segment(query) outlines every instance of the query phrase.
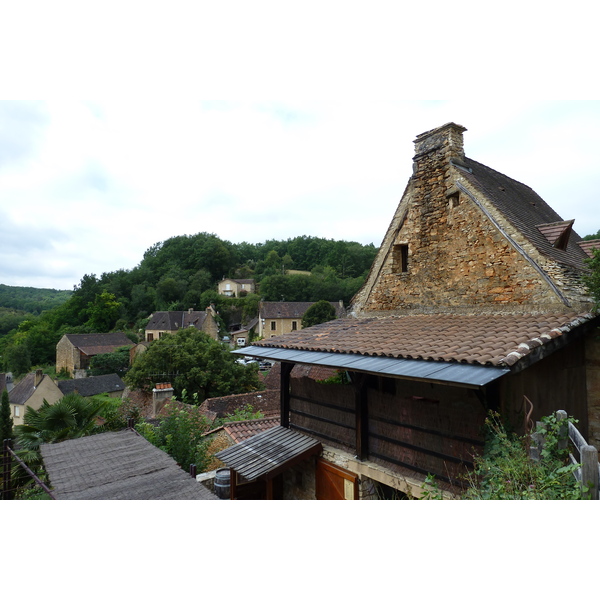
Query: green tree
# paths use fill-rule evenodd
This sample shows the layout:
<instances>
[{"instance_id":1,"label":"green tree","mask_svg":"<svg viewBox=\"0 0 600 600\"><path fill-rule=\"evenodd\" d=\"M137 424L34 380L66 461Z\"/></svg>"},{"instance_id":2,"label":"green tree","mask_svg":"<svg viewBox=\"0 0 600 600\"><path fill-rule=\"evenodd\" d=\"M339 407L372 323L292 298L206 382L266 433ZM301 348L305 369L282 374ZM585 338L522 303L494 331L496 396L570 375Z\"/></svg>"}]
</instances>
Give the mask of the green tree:
<instances>
[{"instance_id":1,"label":"green tree","mask_svg":"<svg viewBox=\"0 0 600 600\"><path fill-rule=\"evenodd\" d=\"M117 348L117 349L110 353L100 354L93 357L90 362L90 375L95 376L110 374L115 373L122 377L129 368L129 360L130 356L128 347Z\"/></svg>"},{"instance_id":2,"label":"green tree","mask_svg":"<svg viewBox=\"0 0 600 600\"><path fill-rule=\"evenodd\" d=\"M181 397L185 389L190 397L196 397L200 403L207 398L254 391L262 387L256 366L236 364L236 356L232 354L219 342L211 338L206 334L194 328L181 329L174 334L165 336L153 342L146 351L139 356L125 377L125 381L133 387L149 391L155 384L166 380L171 382L177 396Z\"/></svg>"},{"instance_id":3,"label":"green tree","mask_svg":"<svg viewBox=\"0 0 600 600\"><path fill-rule=\"evenodd\" d=\"M304 328L330 321L336 318L334 306L333 307L329 301L321 300L311 306L305 313L302 319L302 327Z\"/></svg>"},{"instance_id":4,"label":"green tree","mask_svg":"<svg viewBox=\"0 0 600 600\"><path fill-rule=\"evenodd\" d=\"M93 302L88 305L87 312L89 316L87 324L96 332L105 333L110 331L114 326L116 322L120 317L122 304L118 302L114 294L107 292L103 292L96 295Z\"/></svg>"},{"instance_id":5,"label":"green tree","mask_svg":"<svg viewBox=\"0 0 600 600\"><path fill-rule=\"evenodd\" d=\"M5 350L3 360L5 370L13 373L13 375L17 377L30 371L32 365L30 352L26 343L12 344Z\"/></svg>"},{"instance_id":6,"label":"green tree","mask_svg":"<svg viewBox=\"0 0 600 600\"><path fill-rule=\"evenodd\" d=\"M596 249L592 249L592 257L585 260L590 271L582 277L596 303L596 307L600 307L600 250Z\"/></svg>"},{"instance_id":7,"label":"green tree","mask_svg":"<svg viewBox=\"0 0 600 600\"><path fill-rule=\"evenodd\" d=\"M5 388L2 393L2 396L0 408L0 444L2 444L3 440L12 438L13 420L11 414L8 391Z\"/></svg>"}]
</instances>

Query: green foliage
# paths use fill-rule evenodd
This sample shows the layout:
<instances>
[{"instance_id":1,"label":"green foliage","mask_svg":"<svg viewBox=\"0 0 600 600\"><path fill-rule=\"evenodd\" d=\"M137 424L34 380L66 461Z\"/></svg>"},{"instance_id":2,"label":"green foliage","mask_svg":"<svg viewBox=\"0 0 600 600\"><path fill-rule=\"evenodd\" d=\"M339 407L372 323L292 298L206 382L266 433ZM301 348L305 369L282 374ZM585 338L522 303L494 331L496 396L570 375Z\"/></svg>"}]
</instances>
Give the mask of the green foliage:
<instances>
[{"instance_id":1,"label":"green foliage","mask_svg":"<svg viewBox=\"0 0 600 600\"><path fill-rule=\"evenodd\" d=\"M190 464L195 464L198 472L202 472L207 464L209 459L207 452L209 440L202 435L209 429L209 422L196 411L188 411L180 409L173 403L169 405L166 417L161 420L158 426L143 422L136 424L136 430L154 445L169 454L184 470L189 471Z\"/></svg>"},{"instance_id":2,"label":"green foliage","mask_svg":"<svg viewBox=\"0 0 600 600\"><path fill-rule=\"evenodd\" d=\"M24 417L24 424L14 426L14 432L16 439L17 455L39 476L44 477L40 448L42 443L54 443L98 433L102 430L96 423L97 418L105 407L104 401L92 398L88 399L75 394L70 394L60 398L55 404L50 404L44 399L41 407L37 411L27 406ZM13 477L17 487L25 487L30 481L30 477L18 466L13 472Z\"/></svg>"},{"instance_id":3,"label":"green foliage","mask_svg":"<svg viewBox=\"0 0 600 600\"><path fill-rule=\"evenodd\" d=\"M465 495L466 499L581 499L581 488L572 474L578 465L571 465L568 459L568 450L560 450L559 441L565 439L565 421L560 425L554 415L543 419L542 429L545 435L545 444L540 461L531 460L529 456L529 438L516 436L507 432L497 413L491 413L486 420L487 432L486 446L482 456L475 459L475 476L470 481L470 486Z\"/></svg>"},{"instance_id":4,"label":"green foliage","mask_svg":"<svg viewBox=\"0 0 600 600\"><path fill-rule=\"evenodd\" d=\"M253 406L248 404L243 407L237 409L232 413L229 414L224 417L215 419L214 423L212 424L212 428L215 429L222 426L227 423L251 420L264 418L264 414L259 410L255 410Z\"/></svg>"},{"instance_id":5,"label":"green foliage","mask_svg":"<svg viewBox=\"0 0 600 600\"><path fill-rule=\"evenodd\" d=\"M302 319L302 327L304 328L330 321L336 318L335 310L331 303L325 300L320 300L308 308Z\"/></svg>"},{"instance_id":6,"label":"green foliage","mask_svg":"<svg viewBox=\"0 0 600 600\"><path fill-rule=\"evenodd\" d=\"M212 339L208 335L193 328L186 328L153 342L146 351L139 356L125 377L126 382L136 388L149 390L158 382L167 380L171 382L177 396L181 397L184 389L190 397L197 393L198 403L208 398L253 391L263 388L256 365L241 365L236 363L236 356L231 354L222 344Z\"/></svg>"},{"instance_id":7,"label":"green foliage","mask_svg":"<svg viewBox=\"0 0 600 600\"><path fill-rule=\"evenodd\" d=\"M582 239L585 241L597 239L600 239L600 230L594 234L589 234L583 237Z\"/></svg>"},{"instance_id":8,"label":"green foliage","mask_svg":"<svg viewBox=\"0 0 600 600\"><path fill-rule=\"evenodd\" d=\"M117 373L121 377L126 373L129 367L129 347L121 347L110 353L100 354L93 357L90 362L90 375L94 376Z\"/></svg>"},{"instance_id":9,"label":"green foliage","mask_svg":"<svg viewBox=\"0 0 600 600\"><path fill-rule=\"evenodd\" d=\"M0 408L0 444L2 444L3 440L12 438L13 421L10 407L8 391L5 388L2 393Z\"/></svg>"},{"instance_id":10,"label":"green foliage","mask_svg":"<svg viewBox=\"0 0 600 600\"><path fill-rule=\"evenodd\" d=\"M121 314L122 303L118 302L114 294L107 292L103 292L95 295L94 301L88 304L86 311L89 316L87 324L93 331L101 333L107 333L114 327Z\"/></svg>"},{"instance_id":11,"label":"green foliage","mask_svg":"<svg viewBox=\"0 0 600 600\"><path fill-rule=\"evenodd\" d=\"M38 315L46 310L50 310L66 302L71 297L71 292L51 289L41 289L29 287L8 286L0 283L0 307L10 308Z\"/></svg>"},{"instance_id":12,"label":"green foliage","mask_svg":"<svg viewBox=\"0 0 600 600\"><path fill-rule=\"evenodd\" d=\"M600 250L596 248L592 250L592 257L587 259L586 262L589 269L589 272L583 276L583 281L587 286L596 304L596 308L600 308Z\"/></svg>"},{"instance_id":13,"label":"green foliage","mask_svg":"<svg viewBox=\"0 0 600 600\"><path fill-rule=\"evenodd\" d=\"M3 362L4 370L8 372L12 372L15 377L18 377L30 371L32 366L31 355L27 344L26 343L10 345L4 352L3 357Z\"/></svg>"}]
</instances>

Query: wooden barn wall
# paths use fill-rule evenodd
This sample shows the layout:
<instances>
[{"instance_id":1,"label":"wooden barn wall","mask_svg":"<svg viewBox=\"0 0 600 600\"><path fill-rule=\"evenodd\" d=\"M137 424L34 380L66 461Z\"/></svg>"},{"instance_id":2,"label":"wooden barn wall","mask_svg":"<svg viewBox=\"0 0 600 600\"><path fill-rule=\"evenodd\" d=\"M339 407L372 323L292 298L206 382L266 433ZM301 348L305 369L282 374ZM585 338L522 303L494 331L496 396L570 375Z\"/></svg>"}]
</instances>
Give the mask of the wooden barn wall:
<instances>
[{"instance_id":1,"label":"wooden barn wall","mask_svg":"<svg viewBox=\"0 0 600 600\"><path fill-rule=\"evenodd\" d=\"M482 404L473 391L462 388L384 378L370 378L368 397L369 425L369 458L389 468L410 467L424 474L430 473L445 478L456 481L472 463L474 453L482 452L483 446L483 428L486 412Z\"/></svg>"},{"instance_id":2,"label":"wooden barn wall","mask_svg":"<svg viewBox=\"0 0 600 600\"><path fill-rule=\"evenodd\" d=\"M527 396L534 405L533 418L534 422L558 410L562 409L579 420L578 428L587 440L588 432L588 416L586 382L585 349L585 341L581 339L554 353L519 373L506 376L500 380L501 412L507 416L518 431L523 433L524 413L523 396Z\"/></svg>"},{"instance_id":3,"label":"wooden barn wall","mask_svg":"<svg viewBox=\"0 0 600 600\"><path fill-rule=\"evenodd\" d=\"M466 389L370 376L367 385L369 448L369 459L393 470L413 468L423 473L432 473L444 478L456 479L466 469L462 462L471 463L474 452L481 451L483 446L482 429L486 414L484 407L473 391ZM355 395L353 386L323 384L307 378L296 378L292 380L290 406L290 426L317 437L326 443L350 452L356 452L355 417Z\"/></svg>"},{"instance_id":4,"label":"wooden barn wall","mask_svg":"<svg viewBox=\"0 0 600 600\"><path fill-rule=\"evenodd\" d=\"M290 426L302 432L314 435L325 442L341 449L353 452L355 448L355 403L354 390L351 385L331 384L324 384L304 376L303 378L293 378L291 382L290 415Z\"/></svg>"}]
</instances>

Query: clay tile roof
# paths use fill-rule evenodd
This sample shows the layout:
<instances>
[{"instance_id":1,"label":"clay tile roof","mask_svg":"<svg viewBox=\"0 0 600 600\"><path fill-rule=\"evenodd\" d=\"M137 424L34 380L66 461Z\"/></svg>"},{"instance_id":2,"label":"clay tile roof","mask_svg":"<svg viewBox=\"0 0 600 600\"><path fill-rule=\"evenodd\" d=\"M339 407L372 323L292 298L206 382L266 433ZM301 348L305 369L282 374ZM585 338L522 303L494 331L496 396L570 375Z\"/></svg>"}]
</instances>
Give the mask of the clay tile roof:
<instances>
[{"instance_id":1,"label":"clay tile roof","mask_svg":"<svg viewBox=\"0 0 600 600\"><path fill-rule=\"evenodd\" d=\"M354 319L340 319L284 335L256 342L256 346L373 356L382 356L483 365L510 366L537 347L594 318L593 314L570 314L520 315L501 314L493 315L411 315Z\"/></svg>"},{"instance_id":2,"label":"clay tile roof","mask_svg":"<svg viewBox=\"0 0 600 600\"><path fill-rule=\"evenodd\" d=\"M594 240L581 241L577 243L586 253L590 257L594 256L593 255L592 249L600 249L600 239L592 239Z\"/></svg>"},{"instance_id":3,"label":"clay tile roof","mask_svg":"<svg viewBox=\"0 0 600 600\"><path fill-rule=\"evenodd\" d=\"M234 443L237 443L258 434L280 425L280 417L271 417L269 418L258 419L245 421L231 422L224 426L224 429Z\"/></svg>"}]
</instances>

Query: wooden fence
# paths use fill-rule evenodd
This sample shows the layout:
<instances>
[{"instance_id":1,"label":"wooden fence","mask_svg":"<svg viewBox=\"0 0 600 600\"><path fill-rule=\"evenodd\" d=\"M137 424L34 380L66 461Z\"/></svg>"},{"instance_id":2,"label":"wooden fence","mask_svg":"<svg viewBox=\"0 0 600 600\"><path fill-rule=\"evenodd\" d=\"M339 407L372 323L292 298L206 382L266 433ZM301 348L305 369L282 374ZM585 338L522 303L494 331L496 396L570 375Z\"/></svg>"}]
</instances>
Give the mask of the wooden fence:
<instances>
[{"instance_id":1,"label":"wooden fence","mask_svg":"<svg viewBox=\"0 0 600 600\"><path fill-rule=\"evenodd\" d=\"M569 453L570 463L580 465L574 472L575 477L582 487L583 495L585 499L599 500L600 465L598 460L599 456L598 450L593 446L588 444L580 432L571 422L567 421L567 413L563 410L558 410L556 414L557 422L565 421L562 431L561 440L558 445L565 449L576 451L577 457L570 451ZM531 451L532 458L540 460L540 451L544 444L543 435L534 433L531 438L536 442L536 446L532 446Z\"/></svg>"}]
</instances>

